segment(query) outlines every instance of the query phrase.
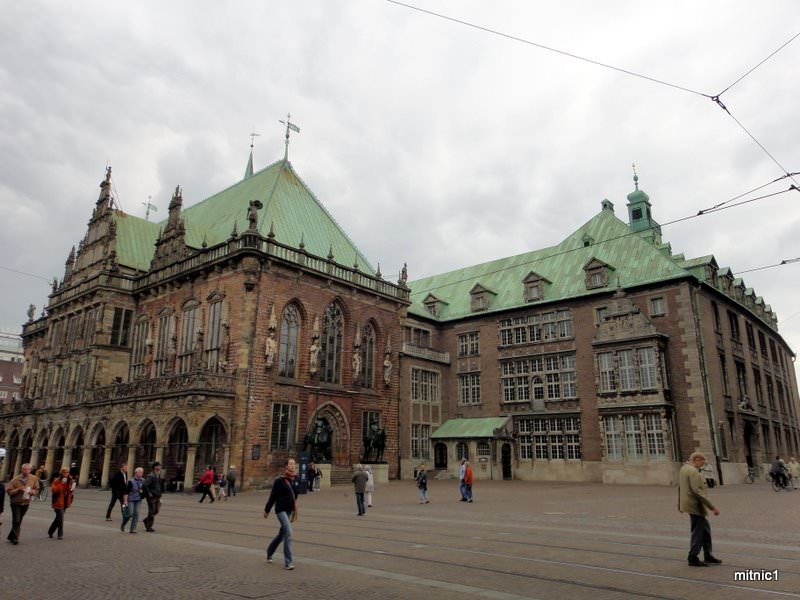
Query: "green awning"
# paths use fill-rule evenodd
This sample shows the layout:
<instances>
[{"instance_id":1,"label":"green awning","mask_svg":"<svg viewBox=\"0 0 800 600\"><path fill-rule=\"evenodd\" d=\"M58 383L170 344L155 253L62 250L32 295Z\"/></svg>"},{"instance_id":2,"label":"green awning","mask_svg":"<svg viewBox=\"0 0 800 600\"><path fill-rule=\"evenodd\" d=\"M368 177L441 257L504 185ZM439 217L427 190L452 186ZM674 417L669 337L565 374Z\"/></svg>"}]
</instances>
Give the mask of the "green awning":
<instances>
[{"instance_id":1,"label":"green awning","mask_svg":"<svg viewBox=\"0 0 800 600\"><path fill-rule=\"evenodd\" d=\"M438 428L431 436L432 439L450 439L473 438L492 438L496 429L504 427L511 417L493 417L491 418L459 418L449 419Z\"/></svg>"}]
</instances>

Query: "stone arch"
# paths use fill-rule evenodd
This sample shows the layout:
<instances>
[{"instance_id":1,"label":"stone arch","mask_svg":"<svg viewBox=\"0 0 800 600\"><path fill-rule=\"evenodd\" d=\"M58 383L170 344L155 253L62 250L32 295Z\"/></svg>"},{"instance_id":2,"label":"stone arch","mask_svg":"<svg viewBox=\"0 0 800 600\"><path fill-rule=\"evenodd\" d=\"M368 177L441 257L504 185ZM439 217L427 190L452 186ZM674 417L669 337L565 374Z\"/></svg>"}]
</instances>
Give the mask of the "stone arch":
<instances>
[{"instance_id":1,"label":"stone arch","mask_svg":"<svg viewBox=\"0 0 800 600\"><path fill-rule=\"evenodd\" d=\"M189 438L188 427L183 418L177 416L168 421L165 431L166 446L163 463L165 472L175 475L182 482L183 478L178 476L179 472L183 472L185 468L189 444Z\"/></svg>"},{"instance_id":2,"label":"stone arch","mask_svg":"<svg viewBox=\"0 0 800 600\"><path fill-rule=\"evenodd\" d=\"M322 418L330 426L332 433L332 440L331 447L333 464L351 466L354 461L350 451L350 431L351 431L347 417L339 406L332 401L327 401L320 405L315 412L309 419L309 426L318 418Z\"/></svg>"},{"instance_id":3,"label":"stone arch","mask_svg":"<svg viewBox=\"0 0 800 600\"><path fill-rule=\"evenodd\" d=\"M6 470L7 476L10 478L17 474L17 464L20 451L20 435L18 430L14 427L11 431L8 437L6 460L7 467Z\"/></svg>"},{"instance_id":4,"label":"stone arch","mask_svg":"<svg viewBox=\"0 0 800 600\"><path fill-rule=\"evenodd\" d=\"M67 447L71 447L71 454L69 458L69 465L70 473L73 477L77 477L80 472L83 455L83 450L86 443L85 433L84 429L81 425L77 425L70 430L68 437Z\"/></svg>"},{"instance_id":5,"label":"stone arch","mask_svg":"<svg viewBox=\"0 0 800 600\"><path fill-rule=\"evenodd\" d=\"M50 438L50 446L52 449L53 454L52 471L60 469L63 463L66 444L66 433L63 426L58 426L53 431Z\"/></svg>"},{"instance_id":6,"label":"stone arch","mask_svg":"<svg viewBox=\"0 0 800 600\"><path fill-rule=\"evenodd\" d=\"M91 447L89 474L89 485L99 485L103 469L103 465L105 456L105 449L108 443L105 423L100 422L93 425L89 438Z\"/></svg>"},{"instance_id":7,"label":"stone arch","mask_svg":"<svg viewBox=\"0 0 800 600\"><path fill-rule=\"evenodd\" d=\"M152 419L146 418L140 423L136 437L133 439L136 446L136 458L135 460L136 466L143 466L146 472L155 460L157 437L156 427Z\"/></svg>"},{"instance_id":8,"label":"stone arch","mask_svg":"<svg viewBox=\"0 0 800 600\"><path fill-rule=\"evenodd\" d=\"M128 459L128 452L130 444L130 429L126 421L122 420L115 424L111 431L108 441L111 445L111 461L112 469L115 469Z\"/></svg>"},{"instance_id":9,"label":"stone arch","mask_svg":"<svg viewBox=\"0 0 800 600\"><path fill-rule=\"evenodd\" d=\"M218 472L225 467L225 451L228 445L228 429L224 421L220 416L215 414L206 420L200 430L197 442L198 446L196 458L195 473L197 474L201 469L203 470L208 466L217 467Z\"/></svg>"}]
</instances>

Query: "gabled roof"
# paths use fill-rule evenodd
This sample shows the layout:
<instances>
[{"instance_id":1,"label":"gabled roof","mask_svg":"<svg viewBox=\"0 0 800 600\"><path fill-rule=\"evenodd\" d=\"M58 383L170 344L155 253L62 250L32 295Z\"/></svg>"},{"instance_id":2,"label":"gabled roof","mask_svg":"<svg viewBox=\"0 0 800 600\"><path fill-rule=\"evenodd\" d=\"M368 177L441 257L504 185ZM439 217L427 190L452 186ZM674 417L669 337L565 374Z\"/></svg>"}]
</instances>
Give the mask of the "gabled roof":
<instances>
[{"instance_id":1,"label":"gabled roof","mask_svg":"<svg viewBox=\"0 0 800 600\"><path fill-rule=\"evenodd\" d=\"M478 283L495 291L497 295L489 312L533 305L537 302L525 303L522 288L524 278L532 271L551 282L547 294L546 302L609 292L607 288L586 290L584 266L593 258L613 266L624 287L689 276L691 274L640 235L632 235L628 225L616 217L610 209L601 211L557 245L510 257L479 264L410 282L412 305L409 310L414 314L443 321L472 315L469 291ZM424 308L422 301L430 292L450 304L443 306L438 317L432 317ZM583 240L586 234L595 240L595 245L584 246Z\"/></svg>"},{"instance_id":2,"label":"gabled roof","mask_svg":"<svg viewBox=\"0 0 800 600\"><path fill-rule=\"evenodd\" d=\"M272 227L278 242L297 248L303 240L307 252L326 258L332 249L335 262L349 266L356 264L363 273L374 274L373 267L321 203L295 172L289 161L281 160L258 171L220 192L184 209L181 216L185 225L187 246L199 249L205 243L210 246L223 242L229 238L234 227L241 233L248 228L247 213L250 201L259 199L264 206L259 212L258 230L266 237ZM148 270L159 230L166 222L155 224L117 211L115 218L118 228L118 260L121 264L142 270Z\"/></svg>"}]
</instances>

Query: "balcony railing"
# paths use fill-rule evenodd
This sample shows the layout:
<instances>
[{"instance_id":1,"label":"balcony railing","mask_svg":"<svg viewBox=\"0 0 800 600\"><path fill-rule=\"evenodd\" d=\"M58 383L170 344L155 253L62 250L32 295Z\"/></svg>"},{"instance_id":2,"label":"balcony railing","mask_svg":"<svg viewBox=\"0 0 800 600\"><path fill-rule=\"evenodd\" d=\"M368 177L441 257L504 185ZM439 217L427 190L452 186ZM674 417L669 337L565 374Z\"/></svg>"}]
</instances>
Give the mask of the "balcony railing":
<instances>
[{"instance_id":1,"label":"balcony railing","mask_svg":"<svg viewBox=\"0 0 800 600\"><path fill-rule=\"evenodd\" d=\"M404 342L402 346L402 353L408 356L429 360L445 364L450 364L450 357L449 352L441 351L429 348L423 348Z\"/></svg>"},{"instance_id":2,"label":"balcony railing","mask_svg":"<svg viewBox=\"0 0 800 600\"><path fill-rule=\"evenodd\" d=\"M224 375L200 372L165 376L126 383L114 384L97 388L91 391L88 396L88 401L94 403L102 403L122 400L181 395L189 393L199 393L225 395L233 395L235 391L235 377L228 375Z\"/></svg>"}]
</instances>

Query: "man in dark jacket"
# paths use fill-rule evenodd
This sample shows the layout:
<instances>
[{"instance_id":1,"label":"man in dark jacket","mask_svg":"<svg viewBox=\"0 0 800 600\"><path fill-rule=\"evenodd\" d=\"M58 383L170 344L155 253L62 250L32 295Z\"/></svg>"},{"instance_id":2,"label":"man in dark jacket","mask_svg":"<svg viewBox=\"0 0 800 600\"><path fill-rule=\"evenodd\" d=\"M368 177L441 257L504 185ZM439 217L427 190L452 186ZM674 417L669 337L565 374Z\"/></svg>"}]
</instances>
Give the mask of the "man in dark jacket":
<instances>
[{"instance_id":1,"label":"man in dark jacket","mask_svg":"<svg viewBox=\"0 0 800 600\"><path fill-rule=\"evenodd\" d=\"M161 477L161 463L156 461L153 465L152 472L146 478L143 490L146 498L148 509L148 514L143 521L147 532L155 532L153 527L155 518L159 512L161 503L161 498L163 491L163 480Z\"/></svg>"},{"instance_id":2,"label":"man in dark jacket","mask_svg":"<svg viewBox=\"0 0 800 600\"><path fill-rule=\"evenodd\" d=\"M109 482L109 486L111 491L111 499L107 509L106 517L105 521L111 521L111 513L117 501L122 505L123 501L123 496L127 493L128 473L128 467L126 462L123 462L120 467L120 470L113 476Z\"/></svg>"},{"instance_id":3,"label":"man in dark jacket","mask_svg":"<svg viewBox=\"0 0 800 600\"><path fill-rule=\"evenodd\" d=\"M352 478L357 504L358 516L363 516L365 513L364 495L366 490L366 485L368 480L368 476L362 465L356 465L356 470Z\"/></svg>"}]
</instances>

